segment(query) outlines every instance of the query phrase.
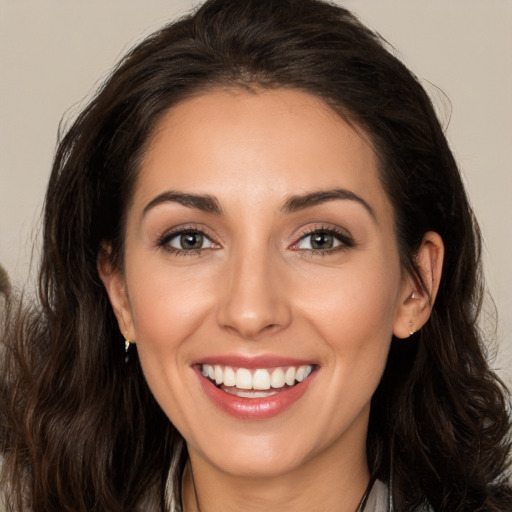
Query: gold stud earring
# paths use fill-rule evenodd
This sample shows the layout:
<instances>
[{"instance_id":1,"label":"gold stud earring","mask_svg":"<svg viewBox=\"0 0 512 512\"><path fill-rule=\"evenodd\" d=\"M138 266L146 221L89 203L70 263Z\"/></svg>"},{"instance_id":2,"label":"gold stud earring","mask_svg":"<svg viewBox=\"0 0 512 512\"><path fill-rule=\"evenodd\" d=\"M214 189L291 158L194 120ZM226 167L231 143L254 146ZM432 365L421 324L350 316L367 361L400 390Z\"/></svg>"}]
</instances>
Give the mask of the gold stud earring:
<instances>
[{"instance_id":1,"label":"gold stud earring","mask_svg":"<svg viewBox=\"0 0 512 512\"><path fill-rule=\"evenodd\" d=\"M416 332L413 328L413 321L409 321L409 330L410 330L409 334L410 336L414 334Z\"/></svg>"}]
</instances>

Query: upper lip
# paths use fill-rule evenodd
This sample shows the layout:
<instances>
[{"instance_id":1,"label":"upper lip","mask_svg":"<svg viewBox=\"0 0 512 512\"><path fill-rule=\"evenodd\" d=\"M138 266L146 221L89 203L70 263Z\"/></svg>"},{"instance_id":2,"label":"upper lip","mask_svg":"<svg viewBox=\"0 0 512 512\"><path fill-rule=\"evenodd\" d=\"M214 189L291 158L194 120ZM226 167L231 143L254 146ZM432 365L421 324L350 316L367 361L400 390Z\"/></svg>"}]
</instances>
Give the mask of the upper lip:
<instances>
[{"instance_id":1,"label":"upper lip","mask_svg":"<svg viewBox=\"0 0 512 512\"><path fill-rule=\"evenodd\" d=\"M284 367L289 366L316 365L312 360L293 358L285 356L268 354L251 356L244 356L233 354L225 354L223 355L209 356L197 360L192 363L193 366L205 364L226 366L251 369Z\"/></svg>"}]
</instances>

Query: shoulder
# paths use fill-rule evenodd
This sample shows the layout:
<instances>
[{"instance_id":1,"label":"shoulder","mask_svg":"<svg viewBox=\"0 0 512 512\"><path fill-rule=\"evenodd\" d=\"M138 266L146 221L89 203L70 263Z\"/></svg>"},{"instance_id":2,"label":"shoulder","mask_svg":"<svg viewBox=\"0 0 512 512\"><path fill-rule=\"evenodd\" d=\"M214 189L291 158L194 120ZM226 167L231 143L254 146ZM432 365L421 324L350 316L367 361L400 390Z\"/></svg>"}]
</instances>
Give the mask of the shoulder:
<instances>
[{"instance_id":1,"label":"shoulder","mask_svg":"<svg viewBox=\"0 0 512 512\"><path fill-rule=\"evenodd\" d=\"M383 482L379 480L376 480L373 485L367 501L364 507L364 512L388 512L389 499L389 495L388 486Z\"/></svg>"},{"instance_id":2,"label":"shoulder","mask_svg":"<svg viewBox=\"0 0 512 512\"><path fill-rule=\"evenodd\" d=\"M389 489L387 484L377 479L373 485L365 507L363 512L386 512L393 511L393 507L389 500ZM429 506L428 508L420 507L414 511L417 512L432 512L432 510Z\"/></svg>"}]
</instances>

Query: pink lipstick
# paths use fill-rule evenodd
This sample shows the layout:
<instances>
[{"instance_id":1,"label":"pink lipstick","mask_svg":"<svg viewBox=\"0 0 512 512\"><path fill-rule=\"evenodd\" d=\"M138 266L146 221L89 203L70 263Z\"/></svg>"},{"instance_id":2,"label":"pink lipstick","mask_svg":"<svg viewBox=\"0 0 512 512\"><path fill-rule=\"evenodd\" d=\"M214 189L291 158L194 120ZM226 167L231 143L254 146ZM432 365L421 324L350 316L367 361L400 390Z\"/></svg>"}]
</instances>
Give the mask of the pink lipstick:
<instances>
[{"instance_id":1,"label":"pink lipstick","mask_svg":"<svg viewBox=\"0 0 512 512\"><path fill-rule=\"evenodd\" d=\"M289 408L304 395L315 376L317 367L314 363L308 361L270 356L260 356L252 358L243 358L231 356L210 358L205 362L194 364L194 368L199 379L202 387L209 399L222 411L236 418L248 420L261 420L274 417Z\"/></svg>"}]
</instances>

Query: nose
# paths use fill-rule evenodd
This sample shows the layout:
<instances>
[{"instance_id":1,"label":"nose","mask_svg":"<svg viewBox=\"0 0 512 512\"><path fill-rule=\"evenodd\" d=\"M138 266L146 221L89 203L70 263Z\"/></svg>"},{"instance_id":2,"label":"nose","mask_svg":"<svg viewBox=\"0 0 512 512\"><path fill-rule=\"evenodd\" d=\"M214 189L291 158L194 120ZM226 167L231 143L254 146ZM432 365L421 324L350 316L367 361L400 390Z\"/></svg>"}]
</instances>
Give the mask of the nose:
<instances>
[{"instance_id":1,"label":"nose","mask_svg":"<svg viewBox=\"0 0 512 512\"><path fill-rule=\"evenodd\" d=\"M244 251L229 263L230 268L225 277L223 285L223 295L218 311L218 322L221 327L245 339L256 340L264 334L275 333L287 327L291 321L291 313L286 294L286 287L279 269L269 254Z\"/></svg>"}]
</instances>

